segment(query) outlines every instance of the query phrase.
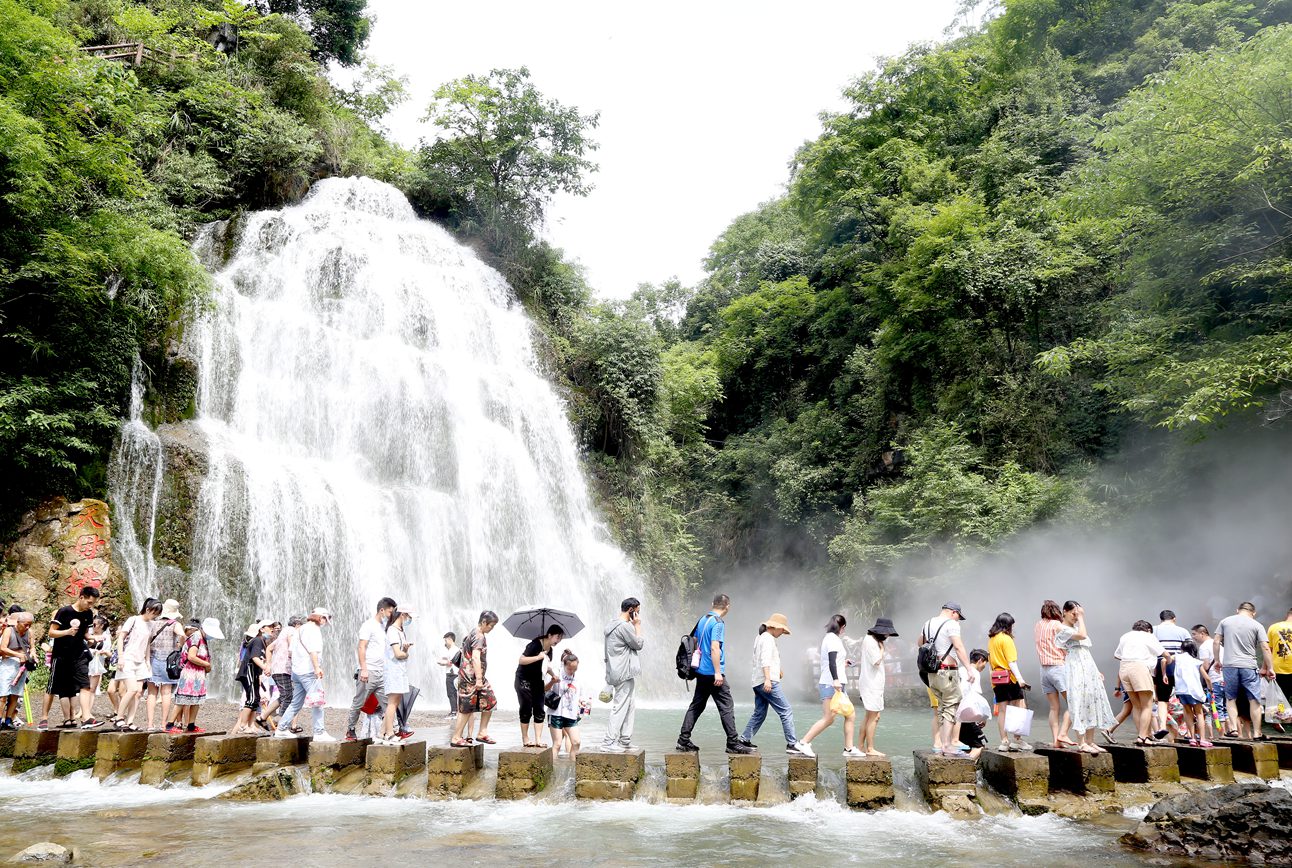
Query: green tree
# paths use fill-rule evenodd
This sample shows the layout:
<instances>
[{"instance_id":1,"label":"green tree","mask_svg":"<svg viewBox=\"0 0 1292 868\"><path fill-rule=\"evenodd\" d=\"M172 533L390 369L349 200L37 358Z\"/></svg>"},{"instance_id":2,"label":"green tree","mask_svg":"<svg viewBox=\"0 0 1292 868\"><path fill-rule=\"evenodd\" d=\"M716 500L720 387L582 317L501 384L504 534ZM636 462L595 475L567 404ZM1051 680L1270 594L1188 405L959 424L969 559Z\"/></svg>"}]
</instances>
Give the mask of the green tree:
<instances>
[{"instance_id":1,"label":"green tree","mask_svg":"<svg viewBox=\"0 0 1292 868\"><path fill-rule=\"evenodd\" d=\"M598 147L589 134L598 125L599 113L581 114L578 109L543 96L531 82L528 68L496 69L484 76L470 75L439 87L425 117L445 134L421 150L421 164L429 186L460 212L464 207L477 220L498 220L533 228L542 222L547 204L558 191L583 196L592 189L585 176L598 168L587 156Z\"/></svg>"},{"instance_id":2,"label":"green tree","mask_svg":"<svg viewBox=\"0 0 1292 868\"><path fill-rule=\"evenodd\" d=\"M262 12L282 14L292 18L307 32L313 43L312 56L322 64L334 61L343 66L354 66L361 61L361 53L369 38L372 22L366 14L367 0L266 0L255 0Z\"/></svg>"}]
</instances>

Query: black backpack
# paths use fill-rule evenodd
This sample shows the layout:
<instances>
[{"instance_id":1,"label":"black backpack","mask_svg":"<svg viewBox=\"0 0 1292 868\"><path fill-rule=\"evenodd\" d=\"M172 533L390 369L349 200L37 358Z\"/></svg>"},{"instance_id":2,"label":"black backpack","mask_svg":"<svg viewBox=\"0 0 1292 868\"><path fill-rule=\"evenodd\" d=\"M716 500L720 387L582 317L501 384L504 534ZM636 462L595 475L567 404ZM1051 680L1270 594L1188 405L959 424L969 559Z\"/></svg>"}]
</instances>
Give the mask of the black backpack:
<instances>
[{"instance_id":1,"label":"black backpack","mask_svg":"<svg viewBox=\"0 0 1292 868\"><path fill-rule=\"evenodd\" d=\"M168 678L174 680L179 678L181 673L182 668L183 656L180 650L175 650L168 655L166 661L166 672Z\"/></svg>"},{"instance_id":2,"label":"black backpack","mask_svg":"<svg viewBox=\"0 0 1292 868\"><path fill-rule=\"evenodd\" d=\"M676 655L676 670L679 678L688 682L695 679L697 672L691 664L699 647L698 636L697 638L699 620L689 635L682 636Z\"/></svg>"},{"instance_id":3,"label":"black backpack","mask_svg":"<svg viewBox=\"0 0 1292 868\"><path fill-rule=\"evenodd\" d=\"M950 646L945 654L938 656L935 650L935 642L938 635L947 622L944 620L931 638L925 635L926 641L918 648L916 661L919 674L927 683L927 676L937 672L940 668L943 660L950 654Z\"/></svg>"}]
</instances>

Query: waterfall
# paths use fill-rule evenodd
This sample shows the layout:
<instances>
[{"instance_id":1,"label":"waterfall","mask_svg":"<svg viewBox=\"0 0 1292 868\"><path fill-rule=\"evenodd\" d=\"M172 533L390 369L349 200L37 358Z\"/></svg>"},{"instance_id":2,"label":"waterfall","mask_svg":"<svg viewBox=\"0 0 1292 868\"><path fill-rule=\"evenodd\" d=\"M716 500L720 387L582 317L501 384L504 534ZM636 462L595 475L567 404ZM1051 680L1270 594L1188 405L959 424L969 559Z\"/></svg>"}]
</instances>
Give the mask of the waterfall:
<instances>
[{"instance_id":1,"label":"waterfall","mask_svg":"<svg viewBox=\"0 0 1292 868\"><path fill-rule=\"evenodd\" d=\"M286 617L326 605L336 617L325 633L327 684L333 703L351 694L357 628L383 594L416 607L412 677L435 707L442 705L441 634L452 629L461 638L486 607L504 618L515 609L544 604L580 613L589 628L573 641L593 693L601 664L601 627L618 609L619 599L642 590L629 564L593 514L564 404L538 367L530 323L502 278L440 228L416 218L407 200L393 187L367 178L320 181L300 205L248 216L225 266L215 273L216 294L187 334L199 362L197 422L208 445L208 470L199 494L185 614L220 615L234 641L254 616ZM504 702L509 696L515 644L500 627L491 634L491 679ZM132 588L149 574L131 569Z\"/></svg>"},{"instance_id":2,"label":"waterfall","mask_svg":"<svg viewBox=\"0 0 1292 868\"><path fill-rule=\"evenodd\" d=\"M141 359L136 355L132 370L129 416L121 425L118 438L109 463L108 482L115 514L112 530L112 548L137 599L157 587L157 573L154 551L158 505L163 476L164 458L161 440L143 420L145 381Z\"/></svg>"}]
</instances>

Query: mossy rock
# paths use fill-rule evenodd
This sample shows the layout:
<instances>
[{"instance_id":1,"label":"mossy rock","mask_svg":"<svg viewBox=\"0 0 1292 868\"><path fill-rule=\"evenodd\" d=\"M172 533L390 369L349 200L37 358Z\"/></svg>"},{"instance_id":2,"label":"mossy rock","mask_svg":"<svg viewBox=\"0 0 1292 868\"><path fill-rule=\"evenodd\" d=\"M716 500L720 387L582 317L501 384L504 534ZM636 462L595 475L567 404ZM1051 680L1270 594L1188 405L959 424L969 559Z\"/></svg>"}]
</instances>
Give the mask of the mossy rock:
<instances>
[{"instance_id":1,"label":"mossy rock","mask_svg":"<svg viewBox=\"0 0 1292 868\"><path fill-rule=\"evenodd\" d=\"M57 758L54 754L42 754L32 757L14 758L12 769L12 774L20 774L28 771L55 763Z\"/></svg>"},{"instance_id":2,"label":"mossy rock","mask_svg":"<svg viewBox=\"0 0 1292 868\"><path fill-rule=\"evenodd\" d=\"M57 758L55 762L55 775L58 777L63 777L71 774L77 771L94 767L96 760L95 755L78 759L73 759L62 757Z\"/></svg>"}]
</instances>

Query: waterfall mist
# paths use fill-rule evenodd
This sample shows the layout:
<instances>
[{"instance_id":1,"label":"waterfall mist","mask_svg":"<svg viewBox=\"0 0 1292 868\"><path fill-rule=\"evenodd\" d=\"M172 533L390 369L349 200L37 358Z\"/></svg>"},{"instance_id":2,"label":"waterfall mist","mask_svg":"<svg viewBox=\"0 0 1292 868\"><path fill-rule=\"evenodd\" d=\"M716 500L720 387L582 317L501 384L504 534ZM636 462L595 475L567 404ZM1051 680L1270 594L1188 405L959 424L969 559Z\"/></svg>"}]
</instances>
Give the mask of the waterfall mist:
<instances>
[{"instance_id":1,"label":"waterfall mist","mask_svg":"<svg viewBox=\"0 0 1292 868\"><path fill-rule=\"evenodd\" d=\"M444 705L440 637L449 629L462 637L485 608L505 617L516 609L542 604L577 612L588 628L571 643L584 661L585 690L595 692L601 677L601 628L626 595L644 596L641 583L593 514L563 401L539 371L529 321L502 278L439 227L416 218L406 199L393 187L367 178L319 181L300 205L247 216L228 262L215 273L216 297L186 335L199 361L197 421L209 447L209 467L198 498L190 572L181 598L185 614L219 615L234 642L254 616L286 617L326 605L336 617L325 633L327 684L333 703L352 693L356 631L384 594L416 608L411 676L434 708ZM510 685L520 645L500 627L491 634L490 677L502 702L514 701ZM118 509L135 516L147 486L121 485L112 493ZM153 574L125 558L135 596L160 593Z\"/></svg>"}]
</instances>

